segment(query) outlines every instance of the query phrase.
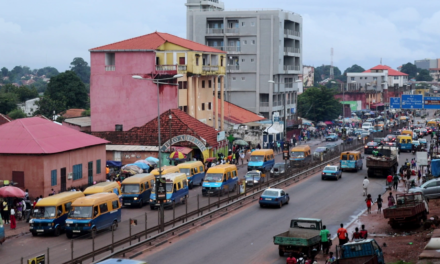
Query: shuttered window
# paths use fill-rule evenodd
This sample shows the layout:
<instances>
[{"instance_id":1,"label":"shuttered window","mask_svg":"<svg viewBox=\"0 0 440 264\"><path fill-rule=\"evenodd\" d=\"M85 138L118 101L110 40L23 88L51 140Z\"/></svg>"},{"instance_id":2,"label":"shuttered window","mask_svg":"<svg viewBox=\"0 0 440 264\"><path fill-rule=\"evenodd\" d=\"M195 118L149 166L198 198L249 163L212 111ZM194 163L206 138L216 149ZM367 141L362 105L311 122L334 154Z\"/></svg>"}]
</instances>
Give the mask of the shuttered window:
<instances>
[{"instance_id":1,"label":"shuttered window","mask_svg":"<svg viewBox=\"0 0 440 264\"><path fill-rule=\"evenodd\" d=\"M51 173L51 186L56 186L57 184L57 170L52 170Z\"/></svg>"},{"instance_id":2,"label":"shuttered window","mask_svg":"<svg viewBox=\"0 0 440 264\"><path fill-rule=\"evenodd\" d=\"M77 180L82 178L82 164L76 164L78 165L73 165L73 180Z\"/></svg>"},{"instance_id":3,"label":"shuttered window","mask_svg":"<svg viewBox=\"0 0 440 264\"><path fill-rule=\"evenodd\" d=\"M96 174L100 174L101 172L101 160L100 159L96 161Z\"/></svg>"}]
</instances>

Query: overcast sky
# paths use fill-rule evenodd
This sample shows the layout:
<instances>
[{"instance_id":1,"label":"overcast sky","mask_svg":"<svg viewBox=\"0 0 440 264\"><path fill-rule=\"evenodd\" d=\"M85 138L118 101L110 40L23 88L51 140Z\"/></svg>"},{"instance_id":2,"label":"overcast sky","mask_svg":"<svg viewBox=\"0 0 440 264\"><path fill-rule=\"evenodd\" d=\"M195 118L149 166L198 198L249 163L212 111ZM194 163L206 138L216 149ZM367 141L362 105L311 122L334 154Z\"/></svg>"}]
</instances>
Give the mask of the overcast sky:
<instances>
[{"instance_id":1,"label":"overcast sky","mask_svg":"<svg viewBox=\"0 0 440 264\"><path fill-rule=\"evenodd\" d=\"M0 12L0 68L4 66L10 69L17 65L39 68L52 65L61 71L67 70L73 57L82 57L89 62L89 54L88 49L157 31L170 33L182 37L186 37L186 0L162 0L158 1L142 0L89 0L57 1L40 0L36 1L2 1ZM412 62L417 59L440 57L439 51L440 29L440 0L372 0L368 1L344 0L224 0L226 9L263 8L279 8L301 14L303 18L303 64L317 66L330 63L330 48L334 47L334 65L339 67L342 71L353 64L357 64L367 69L379 64L381 57L384 64L395 68L403 63Z\"/></svg>"}]
</instances>

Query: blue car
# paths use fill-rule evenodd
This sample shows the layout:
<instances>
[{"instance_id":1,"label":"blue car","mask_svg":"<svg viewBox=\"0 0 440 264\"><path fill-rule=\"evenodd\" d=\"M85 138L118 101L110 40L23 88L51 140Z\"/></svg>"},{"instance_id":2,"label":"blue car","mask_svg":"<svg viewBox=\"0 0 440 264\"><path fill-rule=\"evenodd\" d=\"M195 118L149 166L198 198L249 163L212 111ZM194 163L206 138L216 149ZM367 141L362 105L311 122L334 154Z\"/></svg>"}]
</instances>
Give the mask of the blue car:
<instances>
[{"instance_id":1,"label":"blue car","mask_svg":"<svg viewBox=\"0 0 440 264\"><path fill-rule=\"evenodd\" d=\"M331 133L325 137L325 140L328 141L337 141L338 139L338 135L335 133Z\"/></svg>"},{"instance_id":2,"label":"blue car","mask_svg":"<svg viewBox=\"0 0 440 264\"><path fill-rule=\"evenodd\" d=\"M271 189L266 189L261 195L259 201L259 203L260 207L271 206L276 206L280 208L285 204L288 204L290 199L289 194L287 193L282 189L275 189L269 188Z\"/></svg>"},{"instance_id":3,"label":"blue car","mask_svg":"<svg viewBox=\"0 0 440 264\"><path fill-rule=\"evenodd\" d=\"M339 179L342 177L342 171L339 166L328 165L323 169L322 176L322 180L325 180L329 178L338 180Z\"/></svg>"}]
</instances>

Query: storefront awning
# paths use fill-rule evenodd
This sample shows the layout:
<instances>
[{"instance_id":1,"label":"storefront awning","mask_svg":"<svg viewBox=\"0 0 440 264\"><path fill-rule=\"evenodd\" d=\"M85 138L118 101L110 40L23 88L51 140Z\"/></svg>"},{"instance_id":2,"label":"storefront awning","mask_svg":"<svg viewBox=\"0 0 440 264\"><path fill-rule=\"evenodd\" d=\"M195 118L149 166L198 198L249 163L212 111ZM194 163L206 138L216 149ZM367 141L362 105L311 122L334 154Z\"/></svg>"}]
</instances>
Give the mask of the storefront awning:
<instances>
[{"instance_id":1,"label":"storefront awning","mask_svg":"<svg viewBox=\"0 0 440 264\"><path fill-rule=\"evenodd\" d=\"M173 152L176 151L180 152L186 155L190 153L193 149L186 147L175 146L171 146L171 148Z\"/></svg>"}]
</instances>

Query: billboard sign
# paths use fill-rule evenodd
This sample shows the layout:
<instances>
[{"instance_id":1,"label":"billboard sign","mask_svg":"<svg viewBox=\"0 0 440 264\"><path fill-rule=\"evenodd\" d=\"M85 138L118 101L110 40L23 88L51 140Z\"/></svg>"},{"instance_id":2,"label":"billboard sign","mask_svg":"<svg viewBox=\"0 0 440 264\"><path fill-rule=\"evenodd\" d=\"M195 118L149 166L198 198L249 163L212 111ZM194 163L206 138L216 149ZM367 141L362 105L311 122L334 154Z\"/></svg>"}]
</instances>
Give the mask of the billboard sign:
<instances>
[{"instance_id":1,"label":"billboard sign","mask_svg":"<svg viewBox=\"0 0 440 264\"><path fill-rule=\"evenodd\" d=\"M423 109L423 95L402 95L402 100L401 98L402 104L401 108L404 109Z\"/></svg>"},{"instance_id":2,"label":"billboard sign","mask_svg":"<svg viewBox=\"0 0 440 264\"><path fill-rule=\"evenodd\" d=\"M401 108L400 104L401 102L401 98L399 97L390 97L390 109L399 109Z\"/></svg>"},{"instance_id":3,"label":"billboard sign","mask_svg":"<svg viewBox=\"0 0 440 264\"><path fill-rule=\"evenodd\" d=\"M427 109L440 109L440 97L424 97L424 108Z\"/></svg>"},{"instance_id":4,"label":"billboard sign","mask_svg":"<svg viewBox=\"0 0 440 264\"><path fill-rule=\"evenodd\" d=\"M314 67L308 66L303 66L303 83L304 87L312 87L314 84Z\"/></svg>"},{"instance_id":5,"label":"billboard sign","mask_svg":"<svg viewBox=\"0 0 440 264\"><path fill-rule=\"evenodd\" d=\"M356 111L361 109L358 109L358 102L356 101L341 101L341 104L347 105L351 105L350 106L351 111Z\"/></svg>"}]
</instances>

